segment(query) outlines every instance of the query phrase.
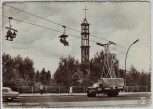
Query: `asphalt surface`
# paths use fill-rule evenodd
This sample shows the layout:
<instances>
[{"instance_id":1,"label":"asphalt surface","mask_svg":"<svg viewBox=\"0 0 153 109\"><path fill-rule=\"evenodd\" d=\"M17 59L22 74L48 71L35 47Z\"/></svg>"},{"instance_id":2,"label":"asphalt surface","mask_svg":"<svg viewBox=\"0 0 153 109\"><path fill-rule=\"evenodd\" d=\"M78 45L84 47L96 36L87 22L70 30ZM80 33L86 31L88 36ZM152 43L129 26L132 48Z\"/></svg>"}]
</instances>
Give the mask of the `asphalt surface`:
<instances>
[{"instance_id":1,"label":"asphalt surface","mask_svg":"<svg viewBox=\"0 0 153 109\"><path fill-rule=\"evenodd\" d=\"M46 97L44 93L44 95L34 96L20 96L20 99L13 100L12 102L4 101L3 102L3 107L12 108L33 108L31 107L37 108L37 107L41 108L43 107L48 108L52 107L53 108L58 107L56 108L65 107L147 107L151 105L151 93L124 93L126 94L122 94L117 97L108 97L105 95L101 95L94 97L88 97L85 95L55 95L47 95Z\"/></svg>"}]
</instances>

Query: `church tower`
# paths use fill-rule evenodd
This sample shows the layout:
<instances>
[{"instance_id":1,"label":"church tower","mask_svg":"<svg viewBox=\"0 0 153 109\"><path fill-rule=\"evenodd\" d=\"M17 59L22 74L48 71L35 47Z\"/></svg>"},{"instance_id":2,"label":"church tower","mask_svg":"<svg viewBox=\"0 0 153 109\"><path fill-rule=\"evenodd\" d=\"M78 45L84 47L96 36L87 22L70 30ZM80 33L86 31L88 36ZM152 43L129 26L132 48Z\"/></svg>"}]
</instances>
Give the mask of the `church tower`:
<instances>
[{"instance_id":1,"label":"church tower","mask_svg":"<svg viewBox=\"0 0 153 109\"><path fill-rule=\"evenodd\" d=\"M88 64L89 62L89 50L90 52L89 48L90 50L89 41L89 33L90 35L89 30L89 25L91 25L87 22L86 15L86 10L87 10L85 6L85 9L82 10L85 10L85 17L81 25L81 63L84 64Z\"/></svg>"}]
</instances>

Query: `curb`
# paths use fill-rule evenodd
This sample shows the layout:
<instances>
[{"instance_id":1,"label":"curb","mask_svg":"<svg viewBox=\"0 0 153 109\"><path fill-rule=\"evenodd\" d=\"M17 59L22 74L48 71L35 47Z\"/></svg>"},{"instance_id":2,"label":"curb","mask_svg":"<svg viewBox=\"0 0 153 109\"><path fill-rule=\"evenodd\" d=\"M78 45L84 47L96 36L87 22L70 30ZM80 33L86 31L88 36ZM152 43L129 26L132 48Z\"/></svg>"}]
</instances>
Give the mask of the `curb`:
<instances>
[{"instance_id":1,"label":"curb","mask_svg":"<svg viewBox=\"0 0 153 109\"><path fill-rule=\"evenodd\" d=\"M38 94L22 94L18 95L21 97L32 96L41 96L39 97L47 96L73 96L86 95L86 93L76 94L72 94L72 95L67 93L61 94L52 94L54 93L46 94L41 94L43 95L36 93Z\"/></svg>"},{"instance_id":2,"label":"curb","mask_svg":"<svg viewBox=\"0 0 153 109\"><path fill-rule=\"evenodd\" d=\"M31 94L26 93L24 94L20 94L19 97L23 97L34 96L41 96L39 97L48 96L78 96L82 95L83 96L87 94L85 93L75 93L71 95L72 94L64 93L59 93L61 94L57 93L56 94L52 93L42 94L42 95L39 93L29 93ZM119 95L123 95L134 94L151 94L151 92L120 92Z\"/></svg>"}]
</instances>

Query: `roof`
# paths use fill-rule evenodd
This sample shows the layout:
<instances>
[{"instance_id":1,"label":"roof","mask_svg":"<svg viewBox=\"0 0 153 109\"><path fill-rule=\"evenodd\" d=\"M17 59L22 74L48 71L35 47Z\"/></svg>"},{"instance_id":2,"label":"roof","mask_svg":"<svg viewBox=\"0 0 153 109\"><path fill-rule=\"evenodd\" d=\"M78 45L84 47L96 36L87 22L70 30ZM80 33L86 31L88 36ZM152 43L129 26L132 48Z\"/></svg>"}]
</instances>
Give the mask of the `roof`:
<instances>
[{"instance_id":1,"label":"roof","mask_svg":"<svg viewBox=\"0 0 153 109\"><path fill-rule=\"evenodd\" d=\"M86 18L85 17L82 23L84 23L89 24Z\"/></svg>"},{"instance_id":2,"label":"roof","mask_svg":"<svg viewBox=\"0 0 153 109\"><path fill-rule=\"evenodd\" d=\"M10 89L8 90L12 89L8 87L3 87L3 89Z\"/></svg>"}]
</instances>

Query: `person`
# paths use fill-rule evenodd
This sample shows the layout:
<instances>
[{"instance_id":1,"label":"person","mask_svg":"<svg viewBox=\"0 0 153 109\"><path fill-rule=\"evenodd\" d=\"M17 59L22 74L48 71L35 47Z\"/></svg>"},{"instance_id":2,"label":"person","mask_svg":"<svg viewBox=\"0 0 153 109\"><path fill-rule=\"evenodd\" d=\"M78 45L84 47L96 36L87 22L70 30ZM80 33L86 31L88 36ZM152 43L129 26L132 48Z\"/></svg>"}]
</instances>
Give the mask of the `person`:
<instances>
[{"instance_id":1,"label":"person","mask_svg":"<svg viewBox=\"0 0 153 109\"><path fill-rule=\"evenodd\" d=\"M70 85L69 94L73 95L73 87L71 86Z\"/></svg>"},{"instance_id":2,"label":"person","mask_svg":"<svg viewBox=\"0 0 153 109\"><path fill-rule=\"evenodd\" d=\"M15 38L16 36L16 32L14 31L12 35L12 38Z\"/></svg>"},{"instance_id":3,"label":"person","mask_svg":"<svg viewBox=\"0 0 153 109\"><path fill-rule=\"evenodd\" d=\"M12 33L11 30L9 30L7 31L6 40L8 40L9 36L11 38L12 37Z\"/></svg>"},{"instance_id":4,"label":"person","mask_svg":"<svg viewBox=\"0 0 153 109\"><path fill-rule=\"evenodd\" d=\"M41 83L40 88L40 93L43 94L43 85Z\"/></svg>"},{"instance_id":5,"label":"person","mask_svg":"<svg viewBox=\"0 0 153 109\"><path fill-rule=\"evenodd\" d=\"M69 46L68 40L67 42L66 39L68 36L69 35L61 34L63 35L59 36L60 38L60 42L64 44L64 46Z\"/></svg>"}]
</instances>

